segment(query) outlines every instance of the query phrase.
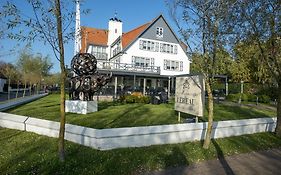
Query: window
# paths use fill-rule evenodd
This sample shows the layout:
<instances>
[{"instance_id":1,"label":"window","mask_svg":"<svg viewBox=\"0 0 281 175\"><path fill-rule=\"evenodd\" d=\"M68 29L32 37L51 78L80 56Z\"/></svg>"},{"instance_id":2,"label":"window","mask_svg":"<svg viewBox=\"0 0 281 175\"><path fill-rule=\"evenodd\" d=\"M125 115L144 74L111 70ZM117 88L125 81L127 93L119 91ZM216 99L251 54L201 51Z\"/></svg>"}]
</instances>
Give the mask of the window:
<instances>
[{"instance_id":1,"label":"window","mask_svg":"<svg viewBox=\"0 0 281 175\"><path fill-rule=\"evenodd\" d=\"M145 41L143 41L143 50L147 50L147 42Z\"/></svg>"},{"instance_id":2,"label":"window","mask_svg":"<svg viewBox=\"0 0 281 175\"><path fill-rule=\"evenodd\" d=\"M173 54L177 54L177 45L162 43L160 43L160 52L169 53Z\"/></svg>"},{"instance_id":3,"label":"window","mask_svg":"<svg viewBox=\"0 0 281 175\"><path fill-rule=\"evenodd\" d=\"M180 65L180 71L183 71L183 62L181 60Z\"/></svg>"},{"instance_id":4,"label":"window","mask_svg":"<svg viewBox=\"0 0 281 175\"><path fill-rule=\"evenodd\" d=\"M90 45L88 48L88 49L87 53L91 53L93 48L94 47Z\"/></svg>"},{"instance_id":5,"label":"window","mask_svg":"<svg viewBox=\"0 0 281 175\"><path fill-rule=\"evenodd\" d=\"M143 50L143 40L139 40L139 49L142 50Z\"/></svg>"},{"instance_id":6,"label":"window","mask_svg":"<svg viewBox=\"0 0 281 175\"><path fill-rule=\"evenodd\" d=\"M156 37L159 38L163 38L163 28L161 27L157 27L156 30Z\"/></svg>"},{"instance_id":7,"label":"window","mask_svg":"<svg viewBox=\"0 0 281 175\"><path fill-rule=\"evenodd\" d=\"M171 70L171 63L170 65L171 61L167 61L167 66L166 70Z\"/></svg>"},{"instance_id":8,"label":"window","mask_svg":"<svg viewBox=\"0 0 281 175\"><path fill-rule=\"evenodd\" d=\"M155 49L156 52L160 51L159 50L159 44L160 43L156 42Z\"/></svg>"},{"instance_id":9,"label":"window","mask_svg":"<svg viewBox=\"0 0 281 175\"><path fill-rule=\"evenodd\" d=\"M156 48L159 47L159 43L151 41L143 40L139 40L139 48L140 50L144 50L156 52L160 49Z\"/></svg>"},{"instance_id":10,"label":"window","mask_svg":"<svg viewBox=\"0 0 281 175\"><path fill-rule=\"evenodd\" d=\"M147 67L154 66L154 58L142 57L132 56L132 64L137 67Z\"/></svg>"},{"instance_id":11,"label":"window","mask_svg":"<svg viewBox=\"0 0 281 175\"><path fill-rule=\"evenodd\" d=\"M176 62L175 61L171 61L171 70L175 70L176 64Z\"/></svg>"},{"instance_id":12,"label":"window","mask_svg":"<svg viewBox=\"0 0 281 175\"><path fill-rule=\"evenodd\" d=\"M180 61L168 60L165 59L164 62L164 70L177 71L183 71L183 63L182 61L178 62Z\"/></svg>"},{"instance_id":13,"label":"window","mask_svg":"<svg viewBox=\"0 0 281 175\"><path fill-rule=\"evenodd\" d=\"M90 53L96 57L96 59L100 59L105 60L107 59L106 47L102 46L90 45L89 44L87 53Z\"/></svg>"},{"instance_id":14,"label":"window","mask_svg":"<svg viewBox=\"0 0 281 175\"><path fill-rule=\"evenodd\" d=\"M113 56L118 55L116 54L120 53L121 49L121 43L119 42L112 47L112 52Z\"/></svg>"},{"instance_id":15,"label":"window","mask_svg":"<svg viewBox=\"0 0 281 175\"><path fill-rule=\"evenodd\" d=\"M151 58L151 66L154 66L154 58Z\"/></svg>"},{"instance_id":16,"label":"window","mask_svg":"<svg viewBox=\"0 0 281 175\"><path fill-rule=\"evenodd\" d=\"M175 45L175 54L178 54L178 46Z\"/></svg>"}]
</instances>

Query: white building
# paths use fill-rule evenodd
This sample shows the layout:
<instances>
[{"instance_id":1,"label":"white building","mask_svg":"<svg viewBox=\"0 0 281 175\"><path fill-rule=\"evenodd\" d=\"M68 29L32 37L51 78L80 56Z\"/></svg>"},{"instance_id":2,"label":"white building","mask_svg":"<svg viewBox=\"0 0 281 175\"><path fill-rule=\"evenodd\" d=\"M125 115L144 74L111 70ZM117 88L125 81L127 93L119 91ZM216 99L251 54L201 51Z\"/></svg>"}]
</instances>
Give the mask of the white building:
<instances>
[{"instance_id":1,"label":"white building","mask_svg":"<svg viewBox=\"0 0 281 175\"><path fill-rule=\"evenodd\" d=\"M128 32L122 32L122 21L116 18L111 18L109 21L108 29L100 29L85 27L81 27L82 38L81 41L81 52L86 52L94 54L98 61L98 68L100 73L112 72L115 78L111 84L114 88L116 92L131 87L138 87L145 93L148 88L166 87L169 92L174 90L174 78L176 75L189 74L190 68L190 61L186 53L187 47L184 43L179 40L163 16L162 14L152 21L142 25Z\"/></svg>"}]
</instances>

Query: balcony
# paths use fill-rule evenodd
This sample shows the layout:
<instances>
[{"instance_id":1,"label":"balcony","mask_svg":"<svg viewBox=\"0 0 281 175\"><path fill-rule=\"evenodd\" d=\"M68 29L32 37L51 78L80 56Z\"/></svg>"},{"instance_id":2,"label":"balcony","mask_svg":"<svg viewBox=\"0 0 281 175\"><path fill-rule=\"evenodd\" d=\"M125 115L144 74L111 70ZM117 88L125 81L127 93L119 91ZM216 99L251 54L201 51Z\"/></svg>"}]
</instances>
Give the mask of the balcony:
<instances>
[{"instance_id":1,"label":"balcony","mask_svg":"<svg viewBox=\"0 0 281 175\"><path fill-rule=\"evenodd\" d=\"M129 72L134 72L147 73L160 75L160 67L154 66L145 66L147 67L142 66L138 66L131 64L122 63L118 63L106 61L98 61L97 64L97 68L100 70L120 71Z\"/></svg>"}]
</instances>

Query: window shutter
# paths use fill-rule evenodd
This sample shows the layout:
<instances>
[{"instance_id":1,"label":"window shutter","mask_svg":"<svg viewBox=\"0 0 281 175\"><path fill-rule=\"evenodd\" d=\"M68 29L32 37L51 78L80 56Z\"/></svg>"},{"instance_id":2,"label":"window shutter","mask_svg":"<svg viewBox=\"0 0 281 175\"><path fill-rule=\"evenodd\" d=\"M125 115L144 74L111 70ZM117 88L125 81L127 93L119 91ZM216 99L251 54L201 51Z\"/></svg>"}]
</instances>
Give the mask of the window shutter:
<instances>
[{"instance_id":1,"label":"window shutter","mask_svg":"<svg viewBox=\"0 0 281 175\"><path fill-rule=\"evenodd\" d=\"M160 52L163 52L163 43L160 43Z\"/></svg>"},{"instance_id":2,"label":"window shutter","mask_svg":"<svg viewBox=\"0 0 281 175\"><path fill-rule=\"evenodd\" d=\"M167 60L164 60L164 70L167 70Z\"/></svg>"},{"instance_id":3,"label":"window shutter","mask_svg":"<svg viewBox=\"0 0 281 175\"><path fill-rule=\"evenodd\" d=\"M183 71L183 63L184 62L180 61L180 71Z\"/></svg>"},{"instance_id":4,"label":"window shutter","mask_svg":"<svg viewBox=\"0 0 281 175\"><path fill-rule=\"evenodd\" d=\"M142 44L143 46L143 41L141 40L139 40L139 49L142 50L143 49Z\"/></svg>"},{"instance_id":5,"label":"window shutter","mask_svg":"<svg viewBox=\"0 0 281 175\"><path fill-rule=\"evenodd\" d=\"M155 47L155 51L158 52L159 50L159 43L158 42L154 43L156 44Z\"/></svg>"},{"instance_id":6,"label":"window shutter","mask_svg":"<svg viewBox=\"0 0 281 175\"><path fill-rule=\"evenodd\" d=\"M136 57L132 56L132 65L135 65L135 58Z\"/></svg>"},{"instance_id":7,"label":"window shutter","mask_svg":"<svg viewBox=\"0 0 281 175\"><path fill-rule=\"evenodd\" d=\"M154 58L151 58L151 66L154 66Z\"/></svg>"},{"instance_id":8,"label":"window shutter","mask_svg":"<svg viewBox=\"0 0 281 175\"><path fill-rule=\"evenodd\" d=\"M177 54L177 45L175 45L174 49L175 49L174 53Z\"/></svg>"}]
</instances>

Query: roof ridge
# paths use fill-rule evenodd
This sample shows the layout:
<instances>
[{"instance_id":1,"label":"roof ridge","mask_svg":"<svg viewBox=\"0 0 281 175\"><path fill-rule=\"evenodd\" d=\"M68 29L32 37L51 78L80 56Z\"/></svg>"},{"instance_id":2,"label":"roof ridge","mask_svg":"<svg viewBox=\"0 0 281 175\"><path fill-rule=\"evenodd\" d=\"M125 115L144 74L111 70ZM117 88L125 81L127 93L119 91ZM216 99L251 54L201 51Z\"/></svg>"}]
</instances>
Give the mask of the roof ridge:
<instances>
[{"instance_id":1,"label":"roof ridge","mask_svg":"<svg viewBox=\"0 0 281 175\"><path fill-rule=\"evenodd\" d=\"M83 28L96 30L101 30L108 31L108 29L103 29L91 27L83 26L80 27Z\"/></svg>"}]
</instances>

